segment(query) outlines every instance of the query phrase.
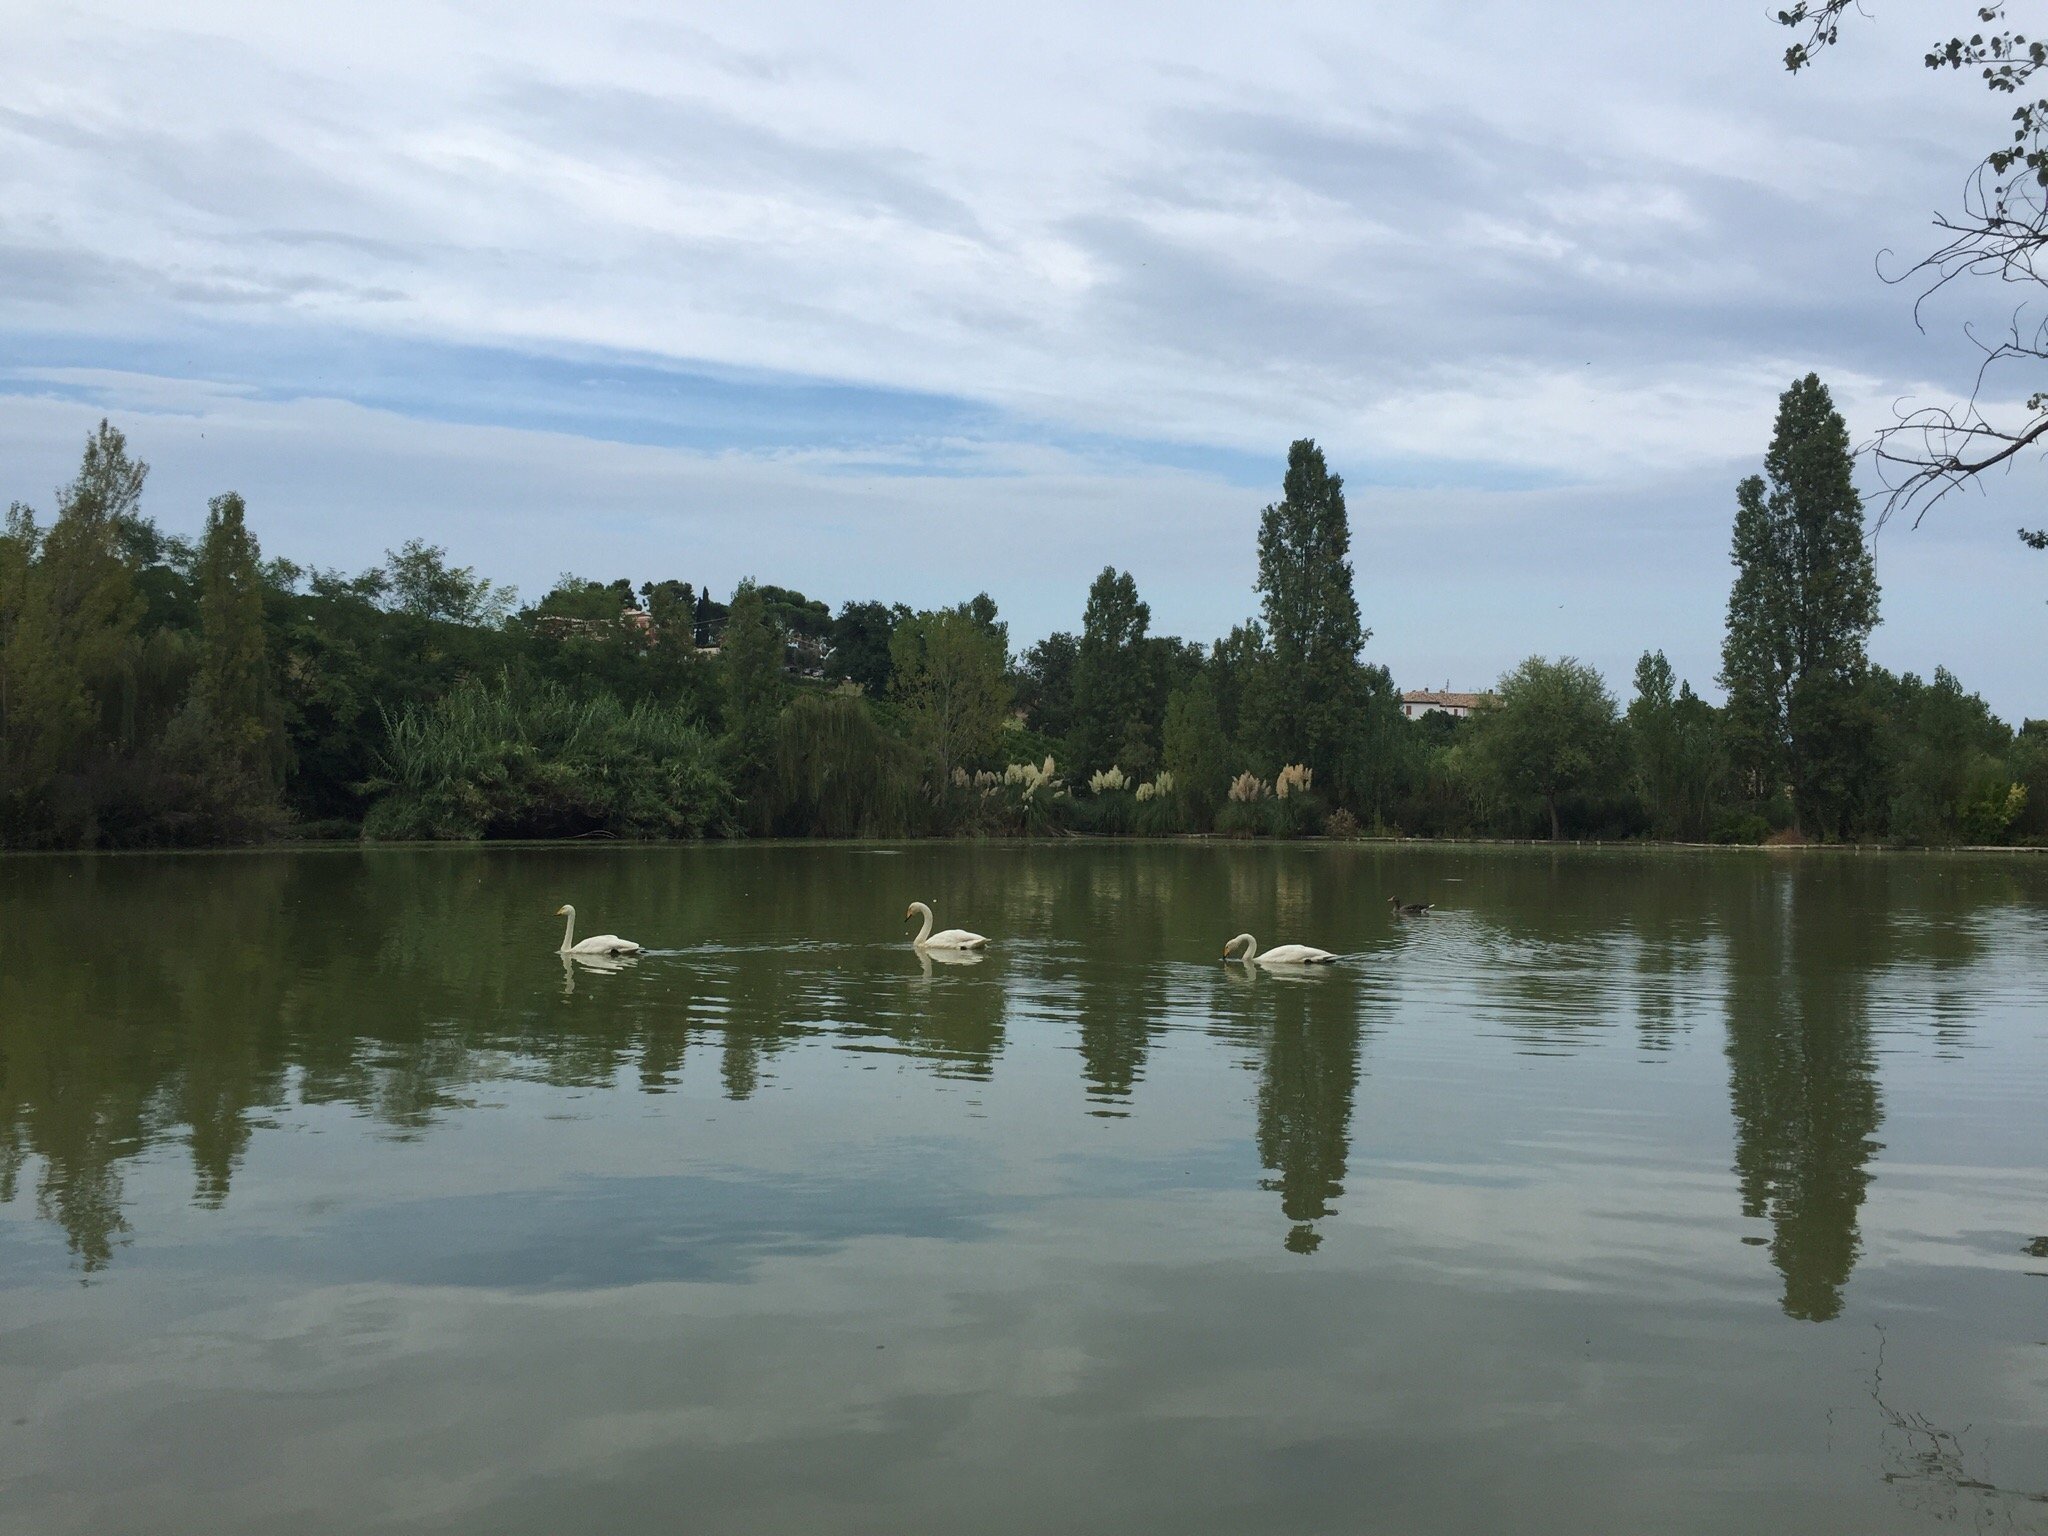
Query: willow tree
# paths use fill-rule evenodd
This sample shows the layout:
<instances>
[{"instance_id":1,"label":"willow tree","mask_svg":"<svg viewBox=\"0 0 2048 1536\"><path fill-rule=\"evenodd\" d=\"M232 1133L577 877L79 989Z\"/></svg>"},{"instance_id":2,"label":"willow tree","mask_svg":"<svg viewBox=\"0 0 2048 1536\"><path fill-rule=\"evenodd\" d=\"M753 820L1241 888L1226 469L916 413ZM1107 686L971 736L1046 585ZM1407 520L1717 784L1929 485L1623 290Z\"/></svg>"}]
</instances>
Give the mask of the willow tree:
<instances>
[{"instance_id":1,"label":"willow tree","mask_svg":"<svg viewBox=\"0 0 2048 1536\"><path fill-rule=\"evenodd\" d=\"M1795 827L1839 831L1870 746L1871 728L1856 693L1867 669L1867 639L1878 620L1878 586L1867 546L1847 427L1817 375L1809 374L1784 391L1762 476L1749 476L1738 488L1732 555L1737 571L1729 598L1720 682L1727 690L1731 741L1765 796L1783 789L1790 797Z\"/></svg>"},{"instance_id":2,"label":"willow tree","mask_svg":"<svg viewBox=\"0 0 2048 1536\"><path fill-rule=\"evenodd\" d=\"M1349 782L1348 743L1363 700L1358 656L1367 637L1353 585L1348 518L1341 477L1330 472L1321 451L1311 439L1292 443L1280 501L1263 510L1258 539L1258 577L1269 656L1259 687L1261 732L1274 759L1308 763L1341 793Z\"/></svg>"}]
</instances>

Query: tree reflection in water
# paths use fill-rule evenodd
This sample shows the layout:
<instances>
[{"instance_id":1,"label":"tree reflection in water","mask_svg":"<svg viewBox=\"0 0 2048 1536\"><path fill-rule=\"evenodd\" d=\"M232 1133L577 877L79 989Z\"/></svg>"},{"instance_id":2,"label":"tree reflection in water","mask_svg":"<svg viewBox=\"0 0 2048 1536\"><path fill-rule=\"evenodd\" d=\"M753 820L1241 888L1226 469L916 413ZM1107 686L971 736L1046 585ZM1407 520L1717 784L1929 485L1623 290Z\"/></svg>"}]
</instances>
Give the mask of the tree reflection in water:
<instances>
[{"instance_id":1,"label":"tree reflection in water","mask_svg":"<svg viewBox=\"0 0 2048 1536\"><path fill-rule=\"evenodd\" d=\"M1262 1182L1262 1187L1280 1193L1282 1212L1291 1225L1284 1244L1293 1253L1314 1253L1323 1239L1315 1224L1332 1214L1346 1175L1353 1107L1359 1069L1361 1027L1349 978L1318 972L1298 976L1262 975L1271 1010L1257 1099L1257 1143L1261 1162L1276 1175Z\"/></svg>"},{"instance_id":2,"label":"tree reflection in water","mask_svg":"<svg viewBox=\"0 0 2048 1536\"><path fill-rule=\"evenodd\" d=\"M1879 939L1864 925L1842 922L1838 907L1800 902L1801 882L1813 878L1809 866L1795 865L1750 888L1749 899L1727 911L1727 1047L1736 1138L1735 1164L1744 1215L1771 1221L1770 1257L1784 1279L1782 1307L1793 1318L1823 1322L1839 1315L1844 1288L1860 1251L1858 1221L1882 1115L1868 1013L1868 992Z\"/></svg>"},{"instance_id":3,"label":"tree reflection in water","mask_svg":"<svg viewBox=\"0 0 2048 1536\"><path fill-rule=\"evenodd\" d=\"M1971 1530L2040 1531L2048 1522L2048 1493L1998 1485L1980 1472L1985 1453L1970 1448L1968 1427L1958 1430L1941 1427L1917 1411L1902 1411L1886 1399L1884 1377L1885 1334L1879 1327L1879 1342L1869 1394L1881 1421L1882 1477L1907 1506L1944 1524L1967 1524Z\"/></svg>"},{"instance_id":4,"label":"tree reflection in water","mask_svg":"<svg viewBox=\"0 0 2048 1536\"><path fill-rule=\"evenodd\" d=\"M989 1078L1016 1018L1072 1030L1090 1113L1126 1113L1163 1033L1182 1015L1243 1046L1257 1075L1254 1140L1295 1252L1314 1252L1344 1186L1363 1051L1366 966L1291 978L1214 965L1213 948L1248 915L1320 939L1315 915L1339 910L1371 882L1366 853L1101 849L1074 856L800 850L802 877L766 878L741 850L619 856L560 850L25 861L10 866L4 905L15 961L0 969L0 1198L12 1199L33 1160L37 1212L60 1227L81 1270L102 1271L128 1236L123 1169L147 1148L183 1144L200 1205L220 1206L266 1110L298 1104L351 1106L396 1134L416 1136L492 1078L671 1090L693 1051L715 1043L720 1092L736 1102L757 1094L779 1055L809 1037L900 1056L946 1077ZM1873 992L1905 965L1941 979L1930 1027L1951 1043L1974 1007L1971 978L1984 941L1965 908L1921 908L1889 885L1912 874L1899 862L1831 862L1651 869L1494 860L1469 866L1464 921L1386 933L1379 969L1392 972L1398 946L1428 945L1428 984L1469 986L1465 1006L1519 1016L1517 1042L1553 1050L1592 1042L1632 1012L1643 1049L1661 1056L1684 1029L1693 999L1721 995L1741 1210L1767 1222L1787 1315L1834 1319L1860 1250L1859 1222L1883 1115L1872 1037ZM1013 936L973 965L921 964L891 924L908 884ZM539 918L570 894L670 948L629 969L558 963ZM1977 904L2019 899L2004 873L1977 878ZM1058 927L1062 914L1112 913L1116 933ZM1490 944L1485 957L1434 952ZM83 955L68 936L97 936Z\"/></svg>"}]
</instances>

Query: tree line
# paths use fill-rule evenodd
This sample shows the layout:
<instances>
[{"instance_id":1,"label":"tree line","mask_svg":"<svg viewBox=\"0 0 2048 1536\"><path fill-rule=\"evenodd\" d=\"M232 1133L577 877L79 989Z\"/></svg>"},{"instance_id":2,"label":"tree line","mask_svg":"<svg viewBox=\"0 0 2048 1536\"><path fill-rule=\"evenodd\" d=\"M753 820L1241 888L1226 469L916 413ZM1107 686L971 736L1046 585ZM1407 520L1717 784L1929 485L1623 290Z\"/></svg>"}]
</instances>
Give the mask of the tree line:
<instances>
[{"instance_id":1,"label":"tree line","mask_svg":"<svg viewBox=\"0 0 2048 1536\"><path fill-rule=\"evenodd\" d=\"M415 540L354 576L263 557L241 496L216 496L196 542L165 534L142 507L148 470L108 422L93 434L47 525L16 502L0 535L0 844L17 848L200 846L284 838L469 839L521 837L890 836L1058 833L1579 837L1754 842L1775 838L1945 844L2048 839L2048 721L2011 729L1949 673L1893 675L1866 656L1880 606L1845 423L1811 374L1786 390L1762 471L1737 487L1720 706L1706 700L1653 649L1638 662L1625 708L1598 671L1572 658L1530 657L1506 673L1473 718L1407 717L1388 669L1366 660L1343 483L1312 440L1293 444L1280 495L1258 518L1258 613L1208 645L1157 633L1131 574L1106 567L1088 588L1079 626L1013 651L1007 625L987 594L931 611L871 599L830 607L791 589L743 580L725 602L681 579L603 582L568 574L534 604Z\"/></svg>"}]
</instances>

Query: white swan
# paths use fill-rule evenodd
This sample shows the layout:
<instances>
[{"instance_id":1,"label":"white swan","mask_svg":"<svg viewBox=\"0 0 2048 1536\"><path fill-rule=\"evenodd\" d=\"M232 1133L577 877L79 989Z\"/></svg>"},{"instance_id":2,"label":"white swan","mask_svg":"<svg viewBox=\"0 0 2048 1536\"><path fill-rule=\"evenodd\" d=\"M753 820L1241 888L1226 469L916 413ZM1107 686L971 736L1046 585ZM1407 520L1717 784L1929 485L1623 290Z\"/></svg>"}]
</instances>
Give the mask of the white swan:
<instances>
[{"instance_id":1,"label":"white swan","mask_svg":"<svg viewBox=\"0 0 2048 1536\"><path fill-rule=\"evenodd\" d=\"M642 945L610 934L591 937L578 942L573 937L575 910L573 906L564 904L555 914L567 917L560 953L566 955L585 956L598 955L602 956L642 953Z\"/></svg>"},{"instance_id":2,"label":"white swan","mask_svg":"<svg viewBox=\"0 0 2048 1536\"><path fill-rule=\"evenodd\" d=\"M1238 959L1250 964L1271 965L1324 964L1336 962L1338 956L1325 950L1298 944L1279 945L1262 953L1258 952L1256 941L1249 933L1241 934L1227 943L1223 955L1224 960Z\"/></svg>"},{"instance_id":3,"label":"white swan","mask_svg":"<svg viewBox=\"0 0 2048 1536\"><path fill-rule=\"evenodd\" d=\"M983 948L988 942L984 936L960 929L949 929L933 933L934 916L929 906L920 901L911 903L906 912L906 922L910 917L922 915L922 927L912 943L918 949L966 950Z\"/></svg>"}]
</instances>

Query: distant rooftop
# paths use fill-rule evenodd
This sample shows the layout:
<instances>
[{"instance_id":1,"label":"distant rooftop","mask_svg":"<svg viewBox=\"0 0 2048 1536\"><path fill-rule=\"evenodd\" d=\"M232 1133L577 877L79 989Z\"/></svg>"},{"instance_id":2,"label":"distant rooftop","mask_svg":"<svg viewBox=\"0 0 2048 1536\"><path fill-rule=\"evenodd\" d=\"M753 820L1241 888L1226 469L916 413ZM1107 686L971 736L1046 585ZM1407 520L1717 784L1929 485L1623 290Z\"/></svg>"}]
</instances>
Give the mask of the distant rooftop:
<instances>
[{"instance_id":1,"label":"distant rooftop","mask_svg":"<svg viewBox=\"0 0 2048 1536\"><path fill-rule=\"evenodd\" d=\"M1401 694L1403 705L1434 706L1438 708L1471 711L1492 703L1493 696L1489 694L1435 690L1411 690Z\"/></svg>"}]
</instances>

